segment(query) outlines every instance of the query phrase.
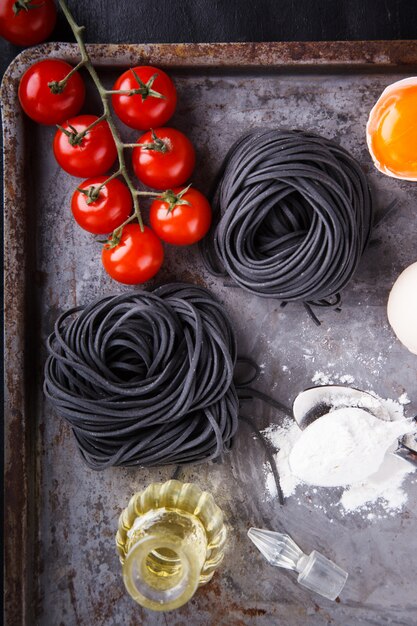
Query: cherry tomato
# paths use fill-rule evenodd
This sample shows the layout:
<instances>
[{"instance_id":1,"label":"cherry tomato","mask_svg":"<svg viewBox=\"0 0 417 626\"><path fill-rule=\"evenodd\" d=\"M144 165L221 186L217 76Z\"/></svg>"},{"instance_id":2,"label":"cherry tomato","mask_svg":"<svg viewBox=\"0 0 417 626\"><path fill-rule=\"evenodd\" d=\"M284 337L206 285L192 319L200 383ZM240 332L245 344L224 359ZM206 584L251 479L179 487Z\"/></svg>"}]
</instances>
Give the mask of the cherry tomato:
<instances>
[{"instance_id":1,"label":"cherry tomato","mask_svg":"<svg viewBox=\"0 0 417 626\"><path fill-rule=\"evenodd\" d=\"M106 180L106 176L99 176L83 181L79 186L74 193L72 198L71 207L73 215L76 221L83 229L94 234L106 234L111 232L122 224L131 214L133 205L131 193L125 184L116 178L109 181L99 189L99 188Z\"/></svg>"},{"instance_id":2,"label":"cherry tomato","mask_svg":"<svg viewBox=\"0 0 417 626\"><path fill-rule=\"evenodd\" d=\"M104 120L99 122L81 138L77 136L86 130L88 126L97 121L99 117L91 115L82 115L70 119L64 123L62 127L70 136L66 135L60 128L56 133L53 144L53 148L56 159L60 166L71 175L84 178L104 174L111 168L117 156L116 147L108 123Z\"/></svg>"},{"instance_id":3,"label":"cherry tomato","mask_svg":"<svg viewBox=\"0 0 417 626\"><path fill-rule=\"evenodd\" d=\"M106 271L111 277L119 282L126 284L139 284L147 281L157 273L163 263L164 253L161 241L149 227L144 226L144 232L141 232L139 224L127 224L123 229L120 241L116 246L112 247L108 244L103 247L102 254L102 262Z\"/></svg>"},{"instance_id":4,"label":"cherry tomato","mask_svg":"<svg viewBox=\"0 0 417 626\"><path fill-rule=\"evenodd\" d=\"M160 238L168 243L176 245L189 245L195 243L204 237L210 227L212 215L209 202L201 192L192 188L185 190L180 188L170 191L153 201L150 211L150 219L151 227ZM179 196L179 200L175 200Z\"/></svg>"},{"instance_id":5,"label":"cherry tomato","mask_svg":"<svg viewBox=\"0 0 417 626\"><path fill-rule=\"evenodd\" d=\"M112 103L115 111L119 118L127 125L135 129L144 130L161 126L167 122L174 113L177 99L175 85L169 76L163 70L150 66L137 66L126 71L115 82L112 90L139 90L135 95L119 94L113 94Z\"/></svg>"},{"instance_id":6,"label":"cherry tomato","mask_svg":"<svg viewBox=\"0 0 417 626\"><path fill-rule=\"evenodd\" d=\"M185 183L192 173L195 165L195 150L189 139L181 132L172 128L161 128L144 133L136 142L147 146L135 147L132 154L132 163L136 175L141 182L150 187L160 190L171 189Z\"/></svg>"},{"instance_id":7,"label":"cherry tomato","mask_svg":"<svg viewBox=\"0 0 417 626\"><path fill-rule=\"evenodd\" d=\"M56 9L54 0L2 0L0 3L0 36L6 39L15 45L24 46L31 46L39 43L47 39L54 28L56 21Z\"/></svg>"},{"instance_id":8,"label":"cherry tomato","mask_svg":"<svg viewBox=\"0 0 417 626\"><path fill-rule=\"evenodd\" d=\"M78 113L83 105L85 96L85 89L83 81L77 71L68 80L65 86L60 87L57 83L63 80L73 68L67 63L61 60L49 59L34 64L25 72L20 82L18 93L21 105L27 115L36 122L43 124L59 124ZM56 83L54 91L47 85L50 83Z\"/></svg>"}]
</instances>

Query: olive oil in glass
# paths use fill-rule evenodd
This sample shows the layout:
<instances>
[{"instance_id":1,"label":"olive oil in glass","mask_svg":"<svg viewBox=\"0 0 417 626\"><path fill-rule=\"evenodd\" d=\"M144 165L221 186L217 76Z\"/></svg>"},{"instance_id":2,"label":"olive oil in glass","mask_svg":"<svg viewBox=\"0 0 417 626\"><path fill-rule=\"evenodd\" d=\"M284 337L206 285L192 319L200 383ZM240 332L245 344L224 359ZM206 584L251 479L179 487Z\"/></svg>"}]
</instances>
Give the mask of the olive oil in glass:
<instances>
[{"instance_id":1,"label":"olive oil in glass","mask_svg":"<svg viewBox=\"0 0 417 626\"><path fill-rule=\"evenodd\" d=\"M167 611L180 607L192 597L199 586L208 582L223 559L226 536L223 514L211 495L194 484L171 480L164 483L154 483L132 497L127 508L121 513L116 540L117 549L122 565L124 582L128 592L136 602L147 608L160 611Z\"/></svg>"}]
</instances>

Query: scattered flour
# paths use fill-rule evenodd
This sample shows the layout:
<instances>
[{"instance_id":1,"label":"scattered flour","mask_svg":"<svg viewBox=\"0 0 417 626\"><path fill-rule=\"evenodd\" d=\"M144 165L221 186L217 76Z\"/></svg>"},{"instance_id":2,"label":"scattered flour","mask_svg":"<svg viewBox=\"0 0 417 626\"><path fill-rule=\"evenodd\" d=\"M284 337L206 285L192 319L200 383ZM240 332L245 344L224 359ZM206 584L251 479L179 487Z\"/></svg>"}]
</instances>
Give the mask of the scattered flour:
<instances>
[{"instance_id":1,"label":"scattered flour","mask_svg":"<svg viewBox=\"0 0 417 626\"><path fill-rule=\"evenodd\" d=\"M352 384L355 380L355 378L353 376L349 375L343 375L339 377L339 381L344 384Z\"/></svg>"},{"instance_id":2,"label":"scattered flour","mask_svg":"<svg viewBox=\"0 0 417 626\"><path fill-rule=\"evenodd\" d=\"M334 380L323 372L316 371L316 372L313 377L312 380L313 383L317 383L321 385L326 385L333 384Z\"/></svg>"},{"instance_id":3,"label":"scattered flour","mask_svg":"<svg viewBox=\"0 0 417 626\"><path fill-rule=\"evenodd\" d=\"M402 486L405 477L415 471L416 467L404 459L392 454L396 442L382 458L382 463L377 471L365 478L347 485L345 481L338 482L344 487L338 503L330 506L340 506L343 513L361 512L368 521L387 516L382 514L378 515L374 512L369 512L371 506L377 503L386 514L394 515L403 507L407 500L407 495ZM277 450L275 459L280 477L282 491L285 497L294 495L298 484L307 487L306 481L296 476L290 464L290 455L296 443L300 441L303 432L293 419L287 418L280 426L273 425L266 429L263 433ZM390 399L382 399L371 391L377 405L382 405L392 421L399 421L403 423L398 425L398 433L405 432L411 428L411 422L404 418L404 404ZM265 468L266 478L266 487L270 497L276 497L276 488L271 470L266 464ZM331 384L336 377L332 380L321 372L316 372L313 381L323 384ZM316 459L317 464L325 465L322 456L318 455ZM317 488L311 488L309 492L311 498L318 492ZM309 484L313 484L311 478L315 470L311 467ZM399 400L407 397L404 393ZM316 505L320 508L326 508L321 505ZM382 422L381 426L389 426ZM341 376L337 378L341 383ZM358 456L354 462L358 463Z\"/></svg>"},{"instance_id":4,"label":"scattered flour","mask_svg":"<svg viewBox=\"0 0 417 626\"><path fill-rule=\"evenodd\" d=\"M313 383L320 385L326 385L333 384L337 382L350 385L354 383L355 379L352 375L346 374L334 374L331 376L325 373L320 371L316 371L312 379L311 379ZM333 364L329 364L330 367Z\"/></svg>"},{"instance_id":5,"label":"scattered flour","mask_svg":"<svg viewBox=\"0 0 417 626\"><path fill-rule=\"evenodd\" d=\"M416 430L414 423L407 420L383 421L362 408L346 407L336 409L316 420L305 429L292 448L289 459L291 471L306 484L333 487L350 485L366 479L378 471L390 446L401 436Z\"/></svg>"},{"instance_id":6,"label":"scattered flour","mask_svg":"<svg viewBox=\"0 0 417 626\"><path fill-rule=\"evenodd\" d=\"M391 420L399 420L404 418L404 410L403 405L391 399L383 399L383 403L388 411ZM370 394L374 392L369 391Z\"/></svg>"},{"instance_id":7,"label":"scattered flour","mask_svg":"<svg viewBox=\"0 0 417 626\"><path fill-rule=\"evenodd\" d=\"M286 418L282 426L271 426L262 432L279 451L276 455L275 459L280 477L280 483L284 495L287 496L293 493L296 487L300 482L298 478L292 474L289 464L289 456L293 446L299 437L301 432L297 425L292 419ZM272 478L273 487L276 496L276 487L272 472L270 472L271 476L269 480L270 484Z\"/></svg>"},{"instance_id":8,"label":"scattered flour","mask_svg":"<svg viewBox=\"0 0 417 626\"><path fill-rule=\"evenodd\" d=\"M266 471L266 486L269 496L274 497L278 496L275 480L272 472L268 471Z\"/></svg>"},{"instance_id":9,"label":"scattered flour","mask_svg":"<svg viewBox=\"0 0 417 626\"><path fill-rule=\"evenodd\" d=\"M351 486L343 492L341 499L341 503L344 509L348 511L353 511L365 505L383 499L383 508L388 511L401 509L407 501L407 494L402 488L402 482L407 475L413 472L415 468L412 464L401 458L391 453L386 456L383 464L375 474L371 476L364 482L357 484ZM368 519L372 519L372 514L368 514Z\"/></svg>"},{"instance_id":10,"label":"scattered flour","mask_svg":"<svg viewBox=\"0 0 417 626\"><path fill-rule=\"evenodd\" d=\"M410 404L411 401L410 400L406 392L404 392L398 399L399 404L404 405Z\"/></svg>"}]
</instances>

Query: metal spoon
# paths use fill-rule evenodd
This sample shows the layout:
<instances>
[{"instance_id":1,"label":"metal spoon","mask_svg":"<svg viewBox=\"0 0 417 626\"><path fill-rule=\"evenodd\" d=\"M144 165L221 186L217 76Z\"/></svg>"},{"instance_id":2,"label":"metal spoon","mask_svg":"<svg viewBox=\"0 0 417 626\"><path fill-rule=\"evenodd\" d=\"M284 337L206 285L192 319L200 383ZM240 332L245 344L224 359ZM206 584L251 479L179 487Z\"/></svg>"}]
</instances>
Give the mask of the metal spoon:
<instances>
[{"instance_id":1,"label":"metal spoon","mask_svg":"<svg viewBox=\"0 0 417 626\"><path fill-rule=\"evenodd\" d=\"M347 386L339 385L327 385L309 388L298 394L293 403L293 417L302 430L319 418L336 408L351 407L358 407L368 412L381 420L390 421L390 416L388 411L380 400L368 392ZM399 447L394 453L411 462L417 466L417 439L415 434L406 434L399 442Z\"/></svg>"}]
</instances>

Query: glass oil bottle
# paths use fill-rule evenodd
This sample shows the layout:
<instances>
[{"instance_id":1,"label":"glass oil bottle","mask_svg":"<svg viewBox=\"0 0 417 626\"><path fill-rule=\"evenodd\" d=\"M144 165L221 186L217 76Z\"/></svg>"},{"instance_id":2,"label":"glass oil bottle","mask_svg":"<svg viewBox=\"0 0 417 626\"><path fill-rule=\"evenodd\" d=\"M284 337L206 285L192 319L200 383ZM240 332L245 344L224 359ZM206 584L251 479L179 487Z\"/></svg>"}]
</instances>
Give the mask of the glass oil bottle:
<instances>
[{"instance_id":1,"label":"glass oil bottle","mask_svg":"<svg viewBox=\"0 0 417 626\"><path fill-rule=\"evenodd\" d=\"M127 508L121 513L116 540L117 550L122 564L124 584L134 600L146 608L161 611L167 611L180 607L192 597L199 586L208 582L223 559L226 534L222 511L216 504L212 496L194 484L171 480L164 483L154 483L132 497Z\"/></svg>"}]
</instances>

